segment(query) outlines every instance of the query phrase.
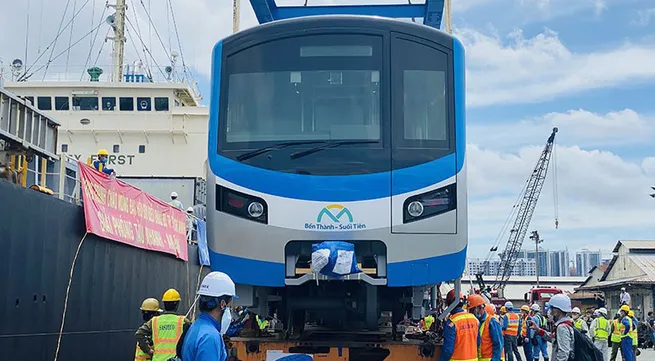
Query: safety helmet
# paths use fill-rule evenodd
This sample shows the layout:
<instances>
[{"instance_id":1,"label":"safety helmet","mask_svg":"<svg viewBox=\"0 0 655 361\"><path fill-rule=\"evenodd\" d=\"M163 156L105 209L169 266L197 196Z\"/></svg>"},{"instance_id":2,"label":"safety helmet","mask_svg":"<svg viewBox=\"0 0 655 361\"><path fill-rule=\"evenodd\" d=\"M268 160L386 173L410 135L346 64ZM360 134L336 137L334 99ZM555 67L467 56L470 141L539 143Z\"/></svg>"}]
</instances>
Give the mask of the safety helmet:
<instances>
[{"instance_id":1,"label":"safety helmet","mask_svg":"<svg viewBox=\"0 0 655 361\"><path fill-rule=\"evenodd\" d=\"M536 303L534 303L530 308L532 309L530 310L536 311L540 311L540 305Z\"/></svg>"},{"instance_id":2,"label":"safety helmet","mask_svg":"<svg viewBox=\"0 0 655 361\"><path fill-rule=\"evenodd\" d=\"M528 305L524 305L519 308L523 311L528 311L528 312L530 311L530 307Z\"/></svg>"},{"instance_id":3,"label":"safety helmet","mask_svg":"<svg viewBox=\"0 0 655 361\"><path fill-rule=\"evenodd\" d=\"M634 317L635 316L634 311L630 310L628 313L629 318L630 317Z\"/></svg>"},{"instance_id":4,"label":"safety helmet","mask_svg":"<svg viewBox=\"0 0 655 361\"><path fill-rule=\"evenodd\" d=\"M451 304L454 302L455 298L455 290L453 289L449 291L446 297L446 300L447 304ZM460 291L459 297L459 301L463 300L463 295Z\"/></svg>"},{"instance_id":5,"label":"safety helmet","mask_svg":"<svg viewBox=\"0 0 655 361\"><path fill-rule=\"evenodd\" d=\"M173 198L177 198L178 196L178 195L174 190L172 193L171 191L170 197Z\"/></svg>"},{"instance_id":6,"label":"safety helmet","mask_svg":"<svg viewBox=\"0 0 655 361\"><path fill-rule=\"evenodd\" d=\"M98 156L105 155L103 156L108 156L109 154L107 150L105 149L100 149L97 154Z\"/></svg>"},{"instance_id":7,"label":"safety helmet","mask_svg":"<svg viewBox=\"0 0 655 361\"><path fill-rule=\"evenodd\" d=\"M628 311L630 311L630 307L627 305L623 305L620 307L620 311L630 312Z\"/></svg>"},{"instance_id":8,"label":"safety helmet","mask_svg":"<svg viewBox=\"0 0 655 361\"><path fill-rule=\"evenodd\" d=\"M621 291L626 291L625 287L621 287Z\"/></svg>"},{"instance_id":9,"label":"safety helmet","mask_svg":"<svg viewBox=\"0 0 655 361\"><path fill-rule=\"evenodd\" d=\"M495 306L491 304L486 304L485 307L485 311L488 315L492 316L495 315Z\"/></svg>"},{"instance_id":10,"label":"safety helmet","mask_svg":"<svg viewBox=\"0 0 655 361\"><path fill-rule=\"evenodd\" d=\"M239 298L236 294L235 285L231 278L227 274L220 272L210 272L203 280L197 295L212 297L230 296L234 298Z\"/></svg>"},{"instance_id":11,"label":"safety helmet","mask_svg":"<svg viewBox=\"0 0 655 361\"><path fill-rule=\"evenodd\" d=\"M565 295L560 293L555 295L550 299L549 303L551 307L556 308L566 313L572 312L571 311L571 301L569 297Z\"/></svg>"},{"instance_id":12,"label":"safety helmet","mask_svg":"<svg viewBox=\"0 0 655 361\"><path fill-rule=\"evenodd\" d=\"M606 317L607 313L607 309L603 307L599 308L598 311L599 313L605 315Z\"/></svg>"},{"instance_id":13,"label":"safety helmet","mask_svg":"<svg viewBox=\"0 0 655 361\"><path fill-rule=\"evenodd\" d=\"M160 309L158 300L154 298L148 298L143 301L141 306L140 309L141 311L145 311L162 312L162 310Z\"/></svg>"},{"instance_id":14,"label":"safety helmet","mask_svg":"<svg viewBox=\"0 0 655 361\"><path fill-rule=\"evenodd\" d=\"M504 306L505 306L505 308L509 310L513 309L513 303L511 301L507 301Z\"/></svg>"},{"instance_id":15,"label":"safety helmet","mask_svg":"<svg viewBox=\"0 0 655 361\"><path fill-rule=\"evenodd\" d=\"M178 291L172 288L170 289L169 289L163 294L162 301L167 302L171 302L180 301L181 299L180 295Z\"/></svg>"},{"instance_id":16,"label":"safety helmet","mask_svg":"<svg viewBox=\"0 0 655 361\"><path fill-rule=\"evenodd\" d=\"M581 312L579 308L578 307L574 307L571 311L571 313L576 313L580 314Z\"/></svg>"},{"instance_id":17,"label":"safety helmet","mask_svg":"<svg viewBox=\"0 0 655 361\"><path fill-rule=\"evenodd\" d=\"M506 313L507 311L506 307L504 306L503 305L500 309L501 314L502 313Z\"/></svg>"},{"instance_id":18,"label":"safety helmet","mask_svg":"<svg viewBox=\"0 0 655 361\"><path fill-rule=\"evenodd\" d=\"M599 310L594 310L593 313L594 316L599 316L601 314Z\"/></svg>"},{"instance_id":19,"label":"safety helmet","mask_svg":"<svg viewBox=\"0 0 655 361\"><path fill-rule=\"evenodd\" d=\"M194 211L193 207L188 207L187 209L187 213L193 213Z\"/></svg>"},{"instance_id":20,"label":"safety helmet","mask_svg":"<svg viewBox=\"0 0 655 361\"><path fill-rule=\"evenodd\" d=\"M473 308L484 305L486 303L485 302L481 295L475 294L468 296L468 308Z\"/></svg>"}]
</instances>

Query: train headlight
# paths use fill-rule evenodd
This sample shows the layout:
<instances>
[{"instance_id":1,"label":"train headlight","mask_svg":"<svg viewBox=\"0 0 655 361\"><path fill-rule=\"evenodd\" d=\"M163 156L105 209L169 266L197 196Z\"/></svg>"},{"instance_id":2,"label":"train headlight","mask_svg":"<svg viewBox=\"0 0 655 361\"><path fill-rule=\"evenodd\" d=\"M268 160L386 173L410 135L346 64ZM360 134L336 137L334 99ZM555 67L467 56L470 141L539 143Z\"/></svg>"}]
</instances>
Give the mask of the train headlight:
<instances>
[{"instance_id":1,"label":"train headlight","mask_svg":"<svg viewBox=\"0 0 655 361\"><path fill-rule=\"evenodd\" d=\"M424 208L421 202L417 201L411 201L407 207L407 212L413 217L419 217L423 214L424 210Z\"/></svg>"},{"instance_id":2,"label":"train headlight","mask_svg":"<svg viewBox=\"0 0 655 361\"><path fill-rule=\"evenodd\" d=\"M264 212L264 207L261 203L257 202L251 202L249 205L247 210L249 215L254 218L259 218Z\"/></svg>"}]
</instances>

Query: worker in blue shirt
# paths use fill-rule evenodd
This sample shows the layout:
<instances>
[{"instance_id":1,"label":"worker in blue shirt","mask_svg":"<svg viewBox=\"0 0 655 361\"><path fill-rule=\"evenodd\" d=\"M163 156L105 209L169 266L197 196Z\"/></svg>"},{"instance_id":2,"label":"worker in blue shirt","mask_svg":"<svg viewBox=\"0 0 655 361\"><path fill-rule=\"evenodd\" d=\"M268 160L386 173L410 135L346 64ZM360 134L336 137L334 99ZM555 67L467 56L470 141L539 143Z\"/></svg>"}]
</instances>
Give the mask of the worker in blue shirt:
<instances>
[{"instance_id":1,"label":"worker in blue shirt","mask_svg":"<svg viewBox=\"0 0 655 361\"><path fill-rule=\"evenodd\" d=\"M451 312L447 322L444 328L444 338L439 361L462 360L476 360L478 355L477 349L479 334L479 320L472 314L463 310L463 298L462 293L457 297L454 290L450 290L446 297L447 304L457 303L455 307Z\"/></svg>"},{"instance_id":2,"label":"worker in blue shirt","mask_svg":"<svg viewBox=\"0 0 655 361\"><path fill-rule=\"evenodd\" d=\"M109 155L106 149L100 149L97 154L98 158L98 159L93 162L93 167L99 172L109 175L115 174L115 171L113 169L106 167L107 159Z\"/></svg>"},{"instance_id":3,"label":"worker in blue shirt","mask_svg":"<svg viewBox=\"0 0 655 361\"><path fill-rule=\"evenodd\" d=\"M633 323L631 319L628 315L630 311L629 305L623 305L620 307L621 321L621 329L622 333L621 344L621 349L624 361L635 361L635 356L632 345L632 340L631 333L633 330Z\"/></svg>"},{"instance_id":4,"label":"worker in blue shirt","mask_svg":"<svg viewBox=\"0 0 655 361\"><path fill-rule=\"evenodd\" d=\"M533 346L532 357L533 355L533 360L538 361L541 353L545 361L549 359L547 348L547 340L533 332L533 337L531 340ZM546 328L547 323L545 317L541 313L539 304L535 303L529 308L531 309L532 321L536 324L538 328Z\"/></svg>"},{"instance_id":5,"label":"worker in blue shirt","mask_svg":"<svg viewBox=\"0 0 655 361\"><path fill-rule=\"evenodd\" d=\"M204 279L197 293L199 297L198 302L201 313L185 334L181 349L181 358L185 361L226 361L228 356L222 336L227 332L232 320L230 305L233 299L237 298L234 283L229 276L221 272L211 272Z\"/></svg>"}]
</instances>

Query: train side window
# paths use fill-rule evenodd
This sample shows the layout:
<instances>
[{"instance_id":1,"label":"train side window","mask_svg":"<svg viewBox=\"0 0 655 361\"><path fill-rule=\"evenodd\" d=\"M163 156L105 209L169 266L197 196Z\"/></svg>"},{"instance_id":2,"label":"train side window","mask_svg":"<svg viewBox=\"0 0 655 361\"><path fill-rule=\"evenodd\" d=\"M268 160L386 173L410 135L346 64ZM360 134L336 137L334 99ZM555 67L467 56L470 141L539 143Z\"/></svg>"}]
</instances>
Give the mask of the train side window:
<instances>
[{"instance_id":1,"label":"train side window","mask_svg":"<svg viewBox=\"0 0 655 361\"><path fill-rule=\"evenodd\" d=\"M133 111L134 109L134 98L130 97L120 97L119 100L120 110L123 111Z\"/></svg>"},{"instance_id":2,"label":"train side window","mask_svg":"<svg viewBox=\"0 0 655 361\"><path fill-rule=\"evenodd\" d=\"M114 111L116 107L116 98L114 97L102 97L102 109L105 111Z\"/></svg>"},{"instance_id":3,"label":"train side window","mask_svg":"<svg viewBox=\"0 0 655 361\"><path fill-rule=\"evenodd\" d=\"M81 110L83 111L98 110L98 97L92 96L73 96L72 102L73 110Z\"/></svg>"},{"instance_id":4,"label":"train side window","mask_svg":"<svg viewBox=\"0 0 655 361\"><path fill-rule=\"evenodd\" d=\"M151 98L149 97L138 97L137 100L138 110L141 111L151 111Z\"/></svg>"},{"instance_id":5,"label":"train side window","mask_svg":"<svg viewBox=\"0 0 655 361\"><path fill-rule=\"evenodd\" d=\"M113 153L119 153L120 151L120 146L118 145L113 145Z\"/></svg>"},{"instance_id":6,"label":"train side window","mask_svg":"<svg viewBox=\"0 0 655 361\"><path fill-rule=\"evenodd\" d=\"M66 111L70 109L69 106L69 98L67 97L55 97L55 110L62 111Z\"/></svg>"},{"instance_id":7,"label":"train side window","mask_svg":"<svg viewBox=\"0 0 655 361\"><path fill-rule=\"evenodd\" d=\"M169 109L169 101L168 97L155 97L154 99L154 103L155 111L168 111Z\"/></svg>"},{"instance_id":8,"label":"train side window","mask_svg":"<svg viewBox=\"0 0 655 361\"><path fill-rule=\"evenodd\" d=\"M47 97L39 96L38 98L37 96L37 101L38 109L47 111L52 110L52 99L51 97Z\"/></svg>"}]
</instances>

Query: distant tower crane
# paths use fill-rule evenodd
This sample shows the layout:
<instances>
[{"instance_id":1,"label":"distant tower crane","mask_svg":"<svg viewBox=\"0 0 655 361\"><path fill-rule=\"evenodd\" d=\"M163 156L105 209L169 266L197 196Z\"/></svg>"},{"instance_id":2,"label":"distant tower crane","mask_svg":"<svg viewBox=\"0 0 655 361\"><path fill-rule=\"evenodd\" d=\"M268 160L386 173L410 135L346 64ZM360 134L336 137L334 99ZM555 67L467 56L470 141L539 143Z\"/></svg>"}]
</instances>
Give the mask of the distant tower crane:
<instances>
[{"instance_id":1,"label":"distant tower crane","mask_svg":"<svg viewBox=\"0 0 655 361\"><path fill-rule=\"evenodd\" d=\"M558 127L554 127L551 133L532 173L519 197L521 200L519 204L514 206L509 218L515 213L514 223L509 233L509 239L505 249L500 255L501 259L496 276L495 282L492 288L498 290L501 297L505 286L510 277L529 227L532 217L545 181L554 147L555 136L558 131ZM498 250L498 242L490 250L489 254L483 265L483 271L475 275L476 276L481 292L488 292L491 290L486 288L483 281L482 276L489 268L489 260L492 254ZM556 217L555 224L557 228L558 221ZM554 185L556 185L557 180L553 179ZM537 254L534 261L538 262ZM497 242L501 241L499 236Z\"/></svg>"}]
</instances>

